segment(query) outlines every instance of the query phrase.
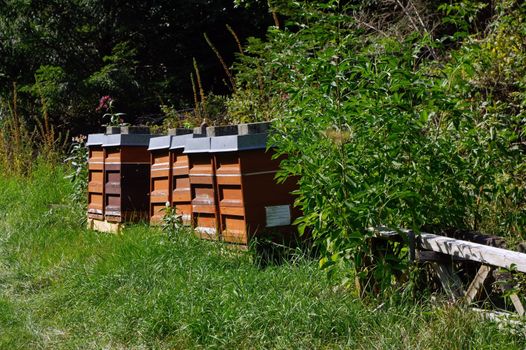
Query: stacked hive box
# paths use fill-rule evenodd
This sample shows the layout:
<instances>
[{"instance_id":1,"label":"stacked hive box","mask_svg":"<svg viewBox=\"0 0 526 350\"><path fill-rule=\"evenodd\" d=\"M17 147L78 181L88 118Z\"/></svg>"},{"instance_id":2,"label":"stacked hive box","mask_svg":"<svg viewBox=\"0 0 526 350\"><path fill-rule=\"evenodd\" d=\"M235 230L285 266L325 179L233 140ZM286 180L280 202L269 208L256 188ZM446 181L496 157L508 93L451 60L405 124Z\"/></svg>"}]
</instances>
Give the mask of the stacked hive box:
<instances>
[{"instance_id":1,"label":"stacked hive box","mask_svg":"<svg viewBox=\"0 0 526 350\"><path fill-rule=\"evenodd\" d=\"M134 222L143 219L148 219L149 203L150 155L148 151L149 140L152 135L146 134L116 134L114 135L106 135L103 147L105 155L104 162L104 190L105 220L111 223Z\"/></svg>"},{"instance_id":2,"label":"stacked hive box","mask_svg":"<svg viewBox=\"0 0 526 350\"><path fill-rule=\"evenodd\" d=\"M220 236L219 217L216 187L215 166L215 160L214 155L210 153L210 148L211 140L222 135L230 135L238 133L238 129L235 124L234 126L199 128L194 129L194 138L185 140L185 146L183 154L188 155L189 173L189 180L191 191L191 200L192 224L201 238L210 239L218 239Z\"/></svg>"},{"instance_id":3,"label":"stacked hive box","mask_svg":"<svg viewBox=\"0 0 526 350\"><path fill-rule=\"evenodd\" d=\"M170 148L171 140L172 136L163 136L150 139L149 145L151 170L150 189L150 221L153 225L159 223L164 215L163 211L167 203L171 204L171 175Z\"/></svg>"},{"instance_id":4,"label":"stacked hive box","mask_svg":"<svg viewBox=\"0 0 526 350\"><path fill-rule=\"evenodd\" d=\"M274 179L280 161L272 158L272 151L267 151L268 123L208 128L205 135L200 128L196 134L172 135L153 138L148 134L134 134L90 135L88 140L89 152L89 200L88 213L91 228L108 231L118 231L121 223L150 218L151 223L157 223L161 220L166 203L170 203L182 217L185 224L191 224L203 239L222 239L227 243L248 244L252 237L263 234L267 237L272 233L284 234L292 232L290 224L298 214L292 207L293 199L291 192L297 187L294 179L279 185Z\"/></svg>"},{"instance_id":5,"label":"stacked hive box","mask_svg":"<svg viewBox=\"0 0 526 350\"><path fill-rule=\"evenodd\" d=\"M159 223L164 215L164 209L167 204L175 208L177 214L181 215L184 224L191 225L191 194L189 182L188 156L182 153L185 145L185 140L192 137L188 130L176 130L174 135L163 136L150 139L149 148L151 159L150 204L150 221L153 225Z\"/></svg>"},{"instance_id":6,"label":"stacked hive box","mask_svg":"<svg viewBox=\"0 0 526 350\"><path fill-rule=\"evenodd\" d=\"M87 146L89 154L88 165L88 175L89 179L88 190L88 220L104 220L104 203L103 199L104 195L104 151L102 147L105 135L103 134L92 134L88 136Z\"/></svg>"},{"instance_id":7,"label":"stacked hive box","mask_svg":"<svg viewBox=\"0 0 526 350\"><path fill-rule=\"evenodd\" d=\"M210 149L210 137L199 137L186 140L184 154L188 155L189 171L189 179L191 190L191 198L192 224L196 231L202 238L211 239L218 239L218 212L216 202L214 167L214 157L209 153Z\"/></svg>"},{"instance_id":8,"label":"stacked hive box","mask_svg":"<svg viewBox=\"0 0 526 350\"><path fill-rule=\"evenodd\" d=\"M292 232L290 225L298 213L292 209L293 198L291 192L297 187L293 178L279 185L274 178L278 169L280 160L272 159L272 151L266 152L267 136L266 129L268 125L256 125L239 125L240 135L217 137L211 139L211 150L214 154L215 173L217 188L219 220L219 225L223 241L230 243L248 244L250 238L264 233L268 238L274 233L280 234L283 239L283 234Z\"/></svg>"},{"instance_id":9,"label":"stacked hive box","mask_svg":"<svg viewBox=\"0 0 526 350\"><path fill-rule=\"evenodd\" d=\"M176 213L182 217L183 224L188 225L192 225L192 195L189 176L189 159L188 155L183 153L186 142L194 136L190 134L191 135L181 135L173 136L171 140L170 150L171 168L171 204L175 209Z\"/></svg>"}]
</instances>

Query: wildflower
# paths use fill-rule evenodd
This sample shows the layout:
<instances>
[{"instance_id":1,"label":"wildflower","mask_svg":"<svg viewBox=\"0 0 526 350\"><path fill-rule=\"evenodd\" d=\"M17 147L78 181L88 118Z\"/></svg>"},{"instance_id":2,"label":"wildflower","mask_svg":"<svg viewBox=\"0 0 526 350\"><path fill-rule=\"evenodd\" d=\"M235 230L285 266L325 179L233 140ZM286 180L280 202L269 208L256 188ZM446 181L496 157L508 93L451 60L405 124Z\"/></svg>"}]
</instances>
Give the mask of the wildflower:
<instances>
[{"instance_id":1,"label":"wildflower","mask_svg":"<svg viewBox=\"0 0 526 350\"><path fill-rule=\"evenodd\" d=\"M98 108L97 106L96 111L98 111L102 109L108 110L110 108L113 101L113 99L108 95L104 96L103 96L100 98Z\"/></svg>"},{"instance_id":2,"label":"wildflower","mask_svg":"<svg viewBox=\"0 0 526 350\"><path fill-rule=\"evenodd\" d=\"M80 134L82 135L75 136L77 137L72 137L72 142L77 143L79 143L80 144L85 142L87 138L87 136Z\"/></svg>"}]
</instances>

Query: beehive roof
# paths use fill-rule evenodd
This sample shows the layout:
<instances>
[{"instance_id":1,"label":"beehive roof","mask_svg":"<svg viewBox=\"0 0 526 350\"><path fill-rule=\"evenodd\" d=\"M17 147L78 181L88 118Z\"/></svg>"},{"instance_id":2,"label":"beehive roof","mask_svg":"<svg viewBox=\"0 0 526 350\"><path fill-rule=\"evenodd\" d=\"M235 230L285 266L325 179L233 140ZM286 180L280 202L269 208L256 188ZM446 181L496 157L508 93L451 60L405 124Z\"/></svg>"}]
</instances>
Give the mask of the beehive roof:
<instances>
[{"instance_id":1,"label":"beehive roof","mask_svg":"<svg viewBox=\"0 0 526 350\"><path fill-rule=\"evenodd\" d=\"M170 149L177 149L184 148L187 142L187 140L194 138L194 134L186 134L182 135L172 136L171 140Z\"/></svg>"},{"instance_id":2,"label":"beehive roof","mask_svg":"<svg viewBox=\"0 0 526 350\"><path fill-rule=\"evenodd\" d=\"M266 133L258 133L260 134L240 135L224 136L211 138L210 152L221 152L242 151L258 149L265 149L267 144L268 134Z\"/></svg>"},{"instance_id":3,"label":"beehive roof","mask_svg":"<svg viewBox=\"0 0 526 350\"><path fill-rule=\"evenodd\" d=\"M184 153L199 153L210 152L211 137L199 137L197 138L189 138L186 140L184 149Z\"/></svg>"},{"instance_id":4,"label":"beehive roof","mask_svg":"<svg viewBox=\"0 0 526 350\"><path fill-rule=\"evenodd\" d=\"M148 150L152 151L154 150L169 149L171 144L171 140L172 136L168 135L167 136L153 137L149 140L149 146Z\"/></svg>"},{"instance_id":5,"label":"beehive roof","mask_svg":"<svg viewBox=\"0 0 526 350\"><path fill-rule=\"evenodd\" d=\"M89 134L88 137L86 144L86 146L100 146L104 143L105 135L106 134L100 133L96 134Z\"/></svg>"},{"instance_id":6,"label":"beehive roof","mask_svg":"<svg viewBox=\"0 0 526 350\"><path fill-rule=\"evenodd\" d=\"M105 140L102 146L104 147L133 146L149 146L149 140L155 135L145 134L114 134L110 135L106 135Z\"/></svg>"}]
</instances>

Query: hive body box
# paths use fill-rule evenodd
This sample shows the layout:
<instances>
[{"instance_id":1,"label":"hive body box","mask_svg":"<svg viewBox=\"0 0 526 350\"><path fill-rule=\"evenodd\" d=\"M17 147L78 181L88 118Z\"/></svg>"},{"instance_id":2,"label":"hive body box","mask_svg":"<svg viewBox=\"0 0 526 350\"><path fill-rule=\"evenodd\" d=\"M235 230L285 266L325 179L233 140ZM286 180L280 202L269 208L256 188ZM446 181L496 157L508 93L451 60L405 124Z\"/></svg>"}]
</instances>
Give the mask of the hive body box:
<instances>
[{"instance_id":1,"label":"hive body box","mask_svg":"<svg viewBox=\"0 0 526 350\"><path fill-rule=\"evenodd\" d=\"M202 238L223 240L229 243L248 244L251 238L260 235L270 238L272 233L284 234L293 232L291 224L298 214L292 207L293 199L291 192L297 187L294 179L279 185L274 178L279 168L279 160L272 159L272 151L266 151L268 124L244 125L215 128L192 135L171 135L153 138L148 134L115 134L111 135L95 134L88 138L89 156L89 193L88 216L92 223L118 224L150 218L152 223L158 223L164 214L163 209L168 201L183 218L183 222L192 225ZM236 131L241 135L228 135Z\"/></svg>"},{"instance_id":2,"label":"hive body box","mask_svg":"<svg viewBox=\"0 0 526 350\"><path fill-rule=\"evenodd\" d=\"M164 209L167 203L174 207L177 214L181 215L184 224L191 225L191 194L189 180L188 156L183 152L185 140L193 136L190 134L172 136L172 135L153 138L150 141L149 149L151 156L150 209L150 221L153 225L159 223L164 215Z\"/></svg>"},{"instance_id":3,"label":"hive body box","mask_svg":"<svg viewBox=\"0 0 526 350\"><path fill-rule=\"evenodd\" d=\"M115 223L134 222L144 219L148 219L150 166L150 155L148 151L148 146L151 135L147 134L118 134L114 135L106 135L102 146L104 150L104 213L106 221Z\"/></svg>"},{"instance_id":4,"label":"hive body box","mask_svg":"<svg viewBox=\"0 0 526 350\"><path fill-rule=\"evenodd\" d=\"M210 151L211 137L198 137L196 138L188 139L185 145L184 154L188 156L189 172L189 180L191 192L192 225L201 238L210 239L218 239L219 235L219 216L216 196L215 167L214 158Z\"/></svg>"},{"instance_id":5,"label":"hive body box","mask_svg":"<svg viewBox=\"0 0 526 350\"><path fill-rule=\"evenodd\" d=\"M104 153L102 146L105 136L104 134L92 134L88 136L87 144L89 154L88 157L88 182L88 219L104 220Z\"/></svg>"},{"instance_id":6,"label":"hive body box","mask_svg":"<svg viewBox=\"0 0 526 350\"><path fill-rule=\"evenodd\" d=\"M166 204L171 202L171 192L170 188L171 178L170 146L171 140L171 136L163 136L150 139L149 147L151 168L150 189L150 223L155 224L159 223L164 215L163 210Z\"/></svg>"},{"instance_id":7,"label":"hive body box","mask_svg":"<svg viewBox=\"0 0 526 350\"><path fill-rule=\"evenodd\" d=\"M171 182L170 186L171 192L171 202L176 211L176 213L182 217L183 224L188 225L192 225L192 199L189 175L189 159L188 155L183 153L185 145L188 140L193 138L192 134L187 135L181 135L173 136L171 140L170 150L171 172Z\"/></svg>"},{"instance_id":8,"label":"hive body box","mask_svg":"<svg viewBox=\"0 0 526 350\"><path fill-rule=\"evenodd\" d=\"M284 239L285 235L293 232L291 224L298 214L292 205L294 200L291 193L296 187L296 182L291 179L282 184L278 184L274 178L279 168L280 159L272 159L272 151L266 151L267 133L217 137L211 139L211 151L214 155L214 159L219 219L219 226L223 241L230 243L249 244L250 238L260 235L271 239L272 234L278 234L279 238Z\"/></svg>"}]
</instances>

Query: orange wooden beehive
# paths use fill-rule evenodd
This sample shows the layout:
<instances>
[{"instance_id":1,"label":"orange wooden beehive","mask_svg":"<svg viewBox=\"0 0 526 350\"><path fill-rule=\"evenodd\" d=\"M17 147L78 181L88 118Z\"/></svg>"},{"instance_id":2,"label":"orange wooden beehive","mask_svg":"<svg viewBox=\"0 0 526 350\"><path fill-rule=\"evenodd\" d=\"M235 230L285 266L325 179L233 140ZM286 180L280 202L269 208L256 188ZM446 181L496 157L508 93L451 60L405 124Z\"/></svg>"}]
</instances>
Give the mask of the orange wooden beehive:
<instances>
[{"instance_id":1,"label":"orange wooden beehive","mask_svg":"<svg viewBox=\"0 0 526 350\"><path fill-rule=\"evenodd\" d=\"M150 177L150 210L149 208L150 223L155 224L159 223L164 215L163 209L165 208L166 204L170 205L171 201L171 192L170 188L171 178L171 164L169 147L170 149L171 136L163 136L150 139L148 151L150 152Z\"/></svg>"},{"instance_id":2,"label":"orange wooden beehive","mask_svg":"<svg viewBox=\"0 0 526 350\"><path fill-rule=\"evenodd\" d=\"M216 137L211 139L211 151L214 155L217 199L219 216L219 226L223 240L229 243L248 244L252 237L265 235L270 238L271 234L285 235L294 231L291 225L293 221L299 214L293 207L294 198L291 193L297 186L295 180L291 179L282 184L278 184L274 178L279 168L280 159L272 159L272 150L266 151L266 146L268 134L266 132L251 134L250 125L239 125L241 135ZM255 131L261 131L261 126L256 126Z\"/></svg>"},{"instance_id":3,"label":"orange wooden beehive","mask_svg":"<svg viewBox=\"0 0 526 350\"><path fill-rule=\"evenodd\" d=\"M188 225L192 225L192 194L189 175L189 155L183 153L186 142L194 136L191 133L186 135L180 135L172 136L170 147L171 173L171 182L170 186L171 192L171 204L175 209L177 214L181 215L183 224Z\"/></svg>"},{"instance_id":4,"label":"orange wooden beehive","mask_svg":"<svg viewBox=\"0 0 526 350\"><path fill-rule=\"evenodd\" d=\"M208 239L216 239L219 237L218 226L218 209L216 203L216 195L215 191L216 185L214 171L214 157L209 153L210 147L210 137L198 137L187 140L185 145L184 152L188 157L189 171L189 178L191 193L192 225L200 237Z\"/></svg>"},{"instance_id":5,"label":"orange wooden beehive","mask_svg":"<svg viewBox=\"0 0 526 350\"><path fill-rule=\"evenodd\" d=\"M104 151L102 147L105 136L104 134L92 134L88 136L87 146L89 154L88 163L88 205L87 214L89 219L104 220L104 214Z\"/></svg>"},{"instance_id":6,"label":"orange wooden beehive","mask_svg":"<svg viewBox=\"0 0 526 350\"><path fill-rule=\"evenodd\" d=\"M134 222L148 218L149 210L150 156L148 146L151 135L147 134L115 134L106 136L102 146L104 150L104 216L106 221L115 223Z\"/></svg>"},{"instance_id":7,"label":"orange wooden beehive","mask_svg":"<svg viewBox=\"0 0 526 350\"><path fill-rule=\"evenodd\" d=\"M188 156L182 153L184 146L184 140L193 136L190 134L183 134L191 132L191 130L179 130L180 135L171 135L151 138L148 149L150 153L151 165L150 196L150 221L153 225L159 223L164 215L164 209L167 204L175 208L177 214L181 215L184 224L191 224L191 200L188 169Z\"/></svg>"}]
</instances>

